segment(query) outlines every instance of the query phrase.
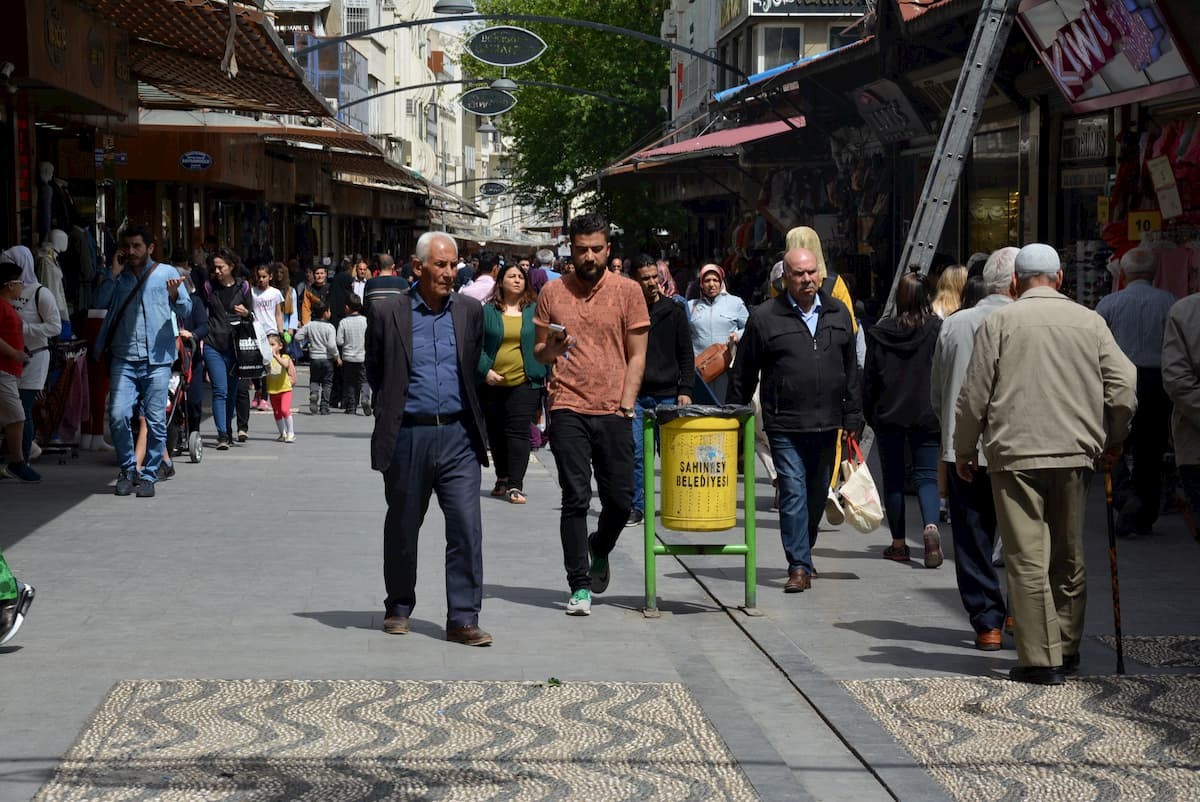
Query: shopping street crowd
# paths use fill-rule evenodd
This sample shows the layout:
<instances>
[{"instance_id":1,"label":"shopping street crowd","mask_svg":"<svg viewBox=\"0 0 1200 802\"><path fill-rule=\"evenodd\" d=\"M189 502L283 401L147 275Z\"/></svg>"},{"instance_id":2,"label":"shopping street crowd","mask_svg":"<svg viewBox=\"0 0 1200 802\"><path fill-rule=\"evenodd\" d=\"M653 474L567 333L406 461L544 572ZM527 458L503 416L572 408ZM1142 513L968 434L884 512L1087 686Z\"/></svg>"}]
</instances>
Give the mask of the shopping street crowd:
<instances>
[{"instance_id":1,"label":"shopping street crowd","mask_svg":"<svg viewBox=\"0 0 1200 802\"><path fill-rule=\"evenodd\" d=\"M366 413L374 418L369 459L384 483L384 632L406 634L415 605L417 539L432 493L446 518L447 640L480 647L493 640L479 625L483 584L482 469L494 468L493 496L521 505L530 451L549 437L562 495L559 519L569 615L587 615L610 582L609 556L624 528L645 519L640 420L656 407L694 404L755 405L758 453L775 486L788 593L811 592L819 522L841 519L835 471L841 460L874 444L881 465L880 492L890 540L883 557L905 563L913 557L905 525L905 483L916 485L924 566L941 566L943 523L948 519L959 591L979 650L1001 650L1006 628L1016 640L1014 680L1057 685L1078 668L1085 596L1082 539L1086 491L1094 471L1132 471L1120 512L1121 534L1142 538L1152 533L1164 496L1164 457L1173 445L1176 480L1193 511L1200 511L1200 296L1178 299L1152 285L1156 261L1136 248L1120 260L1127 284L1091 311L1061 295L1062 267L1053 247L1004 248L930 278L911 270L899 280L894 312L871 324L845 280L828 270L816 231L797 227L765 279L734 293L723 266L706 263L693 275L673 274L662 260L614 255L607 221L589 213L571 221L569 260L545 249L526 259L484 251L462 260L450 235L429 231L399 270L390 256L348 257L334 275L320 262L301 274L297 263L244 265L235 253L209 240L198 257L160 266L150 230L125 227L121 248L93 289L92 306L101 310L93 355L110 380L105 414L119 468L114 492L146 498L175 471L171 460L201 425L201 398L210 394L218 451L246 443L251 409L271 410L282 444L296 441L292 396L297 363L309 364L309 414ZM40 284L27 249L12 248L0 260L0 421L6 436L6 484L34 483L34 412L62 310ZM33 599L33 587L16 580L0 556L0 644L15 635ZM594 478L602 511L593 528L588 523Z\"/></svg>"}]
</instances>

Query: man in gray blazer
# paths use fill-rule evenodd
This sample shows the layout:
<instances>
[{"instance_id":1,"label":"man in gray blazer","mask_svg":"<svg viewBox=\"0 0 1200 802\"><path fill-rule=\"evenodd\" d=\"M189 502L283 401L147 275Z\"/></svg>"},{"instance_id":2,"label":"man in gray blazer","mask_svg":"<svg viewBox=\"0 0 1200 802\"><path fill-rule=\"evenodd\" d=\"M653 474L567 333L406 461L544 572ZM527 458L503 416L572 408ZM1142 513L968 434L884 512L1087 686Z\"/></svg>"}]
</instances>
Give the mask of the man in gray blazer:
<instances>
[{"instance_id":1,"label":"man in gray blazer","mask_svg":"<svg viewBox=\"0 0 1200 802\"><path fill-rule=\"evenodd\" d=\"M415 597L418 534L432 493L436 491L446 522L446 640L473 646L490 646L493 637L477 626L482 598L482 529L480 503L481 466L486 465L485 427L474 378L482 345L482 308L479 302L453 292L458 247L445 232L427 232L417 242L416 287L370 306L366 343L366 375L373 392L375 424L371 442L371 468L382 472L388 508L384 524L385 633L408 634Z\"/></svg>"}]
</instances>

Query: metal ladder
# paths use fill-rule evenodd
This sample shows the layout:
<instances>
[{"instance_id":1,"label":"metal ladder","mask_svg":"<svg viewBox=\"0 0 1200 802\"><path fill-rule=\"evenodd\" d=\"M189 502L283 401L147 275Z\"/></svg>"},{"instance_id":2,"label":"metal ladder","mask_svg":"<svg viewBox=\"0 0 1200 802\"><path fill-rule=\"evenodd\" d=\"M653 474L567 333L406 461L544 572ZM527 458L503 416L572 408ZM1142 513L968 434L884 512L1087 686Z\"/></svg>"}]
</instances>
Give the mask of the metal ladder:
<instances>
[{"instance_id":1,"label":"metal ladder","mask_svg":"<svg viewBox=\"0 0 1200 802\"><path fill-rule=\"evenodd\" d=\"M984 0L954 95L941 131L934 156L904 249L899 260L884 314L892 314L900 278L913 266L918 266L922 274L928 273L945 225L981 117L983 104L990 91L1016 16L1019 0Z\"/></svg>"}]
</instances>

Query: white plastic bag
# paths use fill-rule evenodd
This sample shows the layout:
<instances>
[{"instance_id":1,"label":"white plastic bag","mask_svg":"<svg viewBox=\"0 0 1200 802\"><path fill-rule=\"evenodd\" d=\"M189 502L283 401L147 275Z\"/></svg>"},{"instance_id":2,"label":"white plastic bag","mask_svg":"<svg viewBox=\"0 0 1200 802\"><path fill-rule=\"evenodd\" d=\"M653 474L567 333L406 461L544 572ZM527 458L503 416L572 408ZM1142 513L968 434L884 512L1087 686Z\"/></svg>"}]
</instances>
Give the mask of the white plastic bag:
<instances>
[{"instance_id":1,"label":"white plastic bag","mask_svg":"<svg viewBox=\"0 0 1200 802\"><path fill-rule=\"evenodd\" d=\"M845 519L856 529L864 533L871 533L881 525L884 515L880 498L877 489L856 441L849 439L849 453L841 465L842 483L838 490Z\"/></svg>"},{"instance_id":2,"label":"white plastic bag","mask_svg":"<svg viewBox=\"0 0 1200 802\"><path fill-rule=\"evenodd\" d=\"M264 366L269 366L273 357L273 351L264 328L256 319L253 324L254 335L257 341L258 347L263 359Z\"/></svg>"}]
</instances>

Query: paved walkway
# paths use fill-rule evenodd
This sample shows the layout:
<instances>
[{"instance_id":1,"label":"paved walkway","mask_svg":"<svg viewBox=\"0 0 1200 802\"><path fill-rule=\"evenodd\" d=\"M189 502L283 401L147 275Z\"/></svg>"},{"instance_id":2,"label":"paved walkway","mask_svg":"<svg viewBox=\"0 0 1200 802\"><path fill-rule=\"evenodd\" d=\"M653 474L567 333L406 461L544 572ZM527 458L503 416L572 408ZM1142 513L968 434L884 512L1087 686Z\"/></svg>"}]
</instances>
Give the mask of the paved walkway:
<instances>
[{"instance_id":1,"label":"paved walkway","mask_svg":"<svg viewBox=\"0 0 1200 802\"><path fill-rule=\"evenodd\" d=\"M935 571L881 560L887 533L865 536L846 530L824 531L814 554L821 575L811 592L785 596L775 515L760 512L759 606L767 615L751 618L736 609L743 594L735 561L710 556L659 560L661 619L643 618L640 529L628 529L612 558L614 581L586 619L562 615L567 595L557 531L558 494L550 455L539 451L526 483L530 503L522 508L486 497L494 475L484 472L485 600L481 624L497 638L491 649L470 649L443 641L442 520L435 503L425 524L413 634L402 638L380 634L382 487L368 465L369 418L336 414L325 417L296 416L297 443L277 444L269 414L253 415L250 443L221 454L209 448L199 466L182 462L154 500L113 497L111 456L89 452L63 466L43 461L44 483L33 488L0 481L0 544L18 576L36 585L39 594L25 629L0 655L4 668L0 694L0 802L32 798L117 681L134 679L241 679L495 680L684 683L763 800L943 800L947 793L843 687L845 680L1000 675L1015 659L1012 650L986 655L975 650L955 591L952 561ZM1171 515L1156 538L1121 545L1125 633L1200 634L1200 613L1191 602L1199 550ZM1089 522L1090 636L1112 632L1101 500L1095 497ZM1111 673L1114 652L1090 637L1082 652L1084 673ZM1151 669L1131 663L1131 672L1185 673L1196 669ZM770 502L770 485L759 484L760 510Z\"/></svg>"}]
</instances>

